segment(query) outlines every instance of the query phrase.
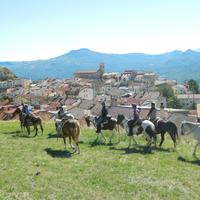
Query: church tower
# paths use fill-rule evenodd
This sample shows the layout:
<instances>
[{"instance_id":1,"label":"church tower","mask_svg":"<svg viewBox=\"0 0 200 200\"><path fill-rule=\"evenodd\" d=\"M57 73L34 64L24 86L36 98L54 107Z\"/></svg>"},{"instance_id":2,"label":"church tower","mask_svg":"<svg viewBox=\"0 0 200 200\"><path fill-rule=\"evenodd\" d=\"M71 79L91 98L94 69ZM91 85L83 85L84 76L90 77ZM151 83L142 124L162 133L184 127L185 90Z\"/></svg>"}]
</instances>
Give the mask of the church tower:
<instances>
[{"instance_id":1,"label":"church tower","mask_svg":"<svg viewBox=\"0 0 200 200\"><path fill-rule=\"evenodd\" d=\"M101 81L103 79L103 75L105 71L105 68L104 63L100 63L99 66L99 70L98 70Z\"/></svg>"}]
</instances>

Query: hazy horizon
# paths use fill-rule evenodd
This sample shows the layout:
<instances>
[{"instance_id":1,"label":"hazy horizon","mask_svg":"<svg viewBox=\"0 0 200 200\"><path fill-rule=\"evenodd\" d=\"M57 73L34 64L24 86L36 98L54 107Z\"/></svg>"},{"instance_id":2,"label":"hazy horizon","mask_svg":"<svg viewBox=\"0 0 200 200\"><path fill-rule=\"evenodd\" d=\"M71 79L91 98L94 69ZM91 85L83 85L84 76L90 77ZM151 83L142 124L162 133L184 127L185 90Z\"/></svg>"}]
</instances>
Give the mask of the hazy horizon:
<instances>
[{"instance_id":1,"label":"hazy horizon","mask_svg":"<svg viewBox=\"0 0 200 200\"><path fill-rule=\"evenodd\" d=\"M0 13L0 25L1 29L0 46L0 61L29 61L34 60L47 59L62 55L72 50L87 48L97 52L118 54L133 53L159 54L176 50L186 51L188 49L196 49L200 48L200 27L196 24L200 19L200 1L196 0L185 1L177 0L159 1L161 0L121 0L117 1L111 0L103 0L99 1L87 0L73 0L75 1L63 0L54 1L48 0L8 0L6 1L0 1L1 12Z\"/></svg>"},{"instance_id":2,"label":"hazy horizon","mask_svg":"<svg viewBox=\"0 0 200 200\"><path fill-rule=\"evenodd\" d=\"M27 62L32 61L45 60L52 59L57 57L62 56L71 52L72 51L79 51L85 49L90 50L88 51L94 52L106 54L112 54L119 55L117 54L122 55L131 53L135 54L134 53L138 54L136 53L150 55L156 55L163 54L175 51L180 51L184 52L188 50L196 51L199 52L199 48L196 49L196 50L188 48L189 49L183 50L175 49L171 51L169 51L158 53L150 53L138 52L134 52L120 53L106 52L102 52L87 48L83 48L85 47L77 49L72 49L66 52L61 53L60 55L56 55L52 57L46 58L35 59L25 60L0 60L0 62L20 62L24 61Z\"/></svg>"}]
</instances>

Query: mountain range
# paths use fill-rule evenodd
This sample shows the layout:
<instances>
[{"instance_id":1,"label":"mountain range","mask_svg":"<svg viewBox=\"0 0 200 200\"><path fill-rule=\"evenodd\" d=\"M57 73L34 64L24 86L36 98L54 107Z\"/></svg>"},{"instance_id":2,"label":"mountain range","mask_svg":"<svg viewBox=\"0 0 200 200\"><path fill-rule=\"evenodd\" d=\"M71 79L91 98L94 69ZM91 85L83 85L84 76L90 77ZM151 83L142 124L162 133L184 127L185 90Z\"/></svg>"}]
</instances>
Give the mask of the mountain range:
<instances>
[{"instance_id":1,"label":"mountain range","mask_svg":"<svg viewBox=\"0 0 200 200\"><path fill-rule=\"evenodd\" d=\"M101 53L89 50L84 48L85 49L73 50L63 55L53 58L45 60L26 61L10 62L0 62L0 66L6 67L11 70L19 77L31 78L33 80L41 79L46 77L59 78L67 78L73 76L74 71L87 70L97 70L99 63L103 62L105 64L105 68L106 72L122 72L125 70L135 70L150 71L155 72L159 74L164 77L177 80L179 82L184 82L185 80L194 79L200 83L200 52L194 50L180 51L176 50L174 51L161 54L153 55L139 53L117 54L113 54Z\"/></svg>"}]
</instances>

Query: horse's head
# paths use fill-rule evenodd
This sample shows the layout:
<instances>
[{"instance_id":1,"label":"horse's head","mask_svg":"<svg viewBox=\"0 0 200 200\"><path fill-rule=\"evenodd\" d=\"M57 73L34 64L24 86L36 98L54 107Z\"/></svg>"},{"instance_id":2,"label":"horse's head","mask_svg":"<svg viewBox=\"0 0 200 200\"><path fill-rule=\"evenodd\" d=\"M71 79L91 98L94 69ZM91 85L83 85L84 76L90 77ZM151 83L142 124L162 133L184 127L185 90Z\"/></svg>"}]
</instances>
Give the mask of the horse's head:
<instances>
[{"instance_id":1,"label":"horse's head","mask_svg":"<svg viewBox=\"0 0 200 200\"><path fill-rule=\"evenodd\" d=\"M118 114L117 119L117 124L121 124L122 122L125 118L125 116L121 114Z\"/></svg>"},{"instance_id":2,"label":"horse's head","mask_svg":"<svg viewBox=\"0 0 200 200\"><path fill-rule=\"evenodd\" d=\"M15 112L18 114L22 113L21 109L18 107Z\"/></svg>"},{"instance_id":3,"label":"horse's head","mask_svg":"<svg viewBox=\"0 0 200 200\"><path fill-rule=\"evenodd\" d=\"M88 127L90 126L90 116L86 116L88 117L85 117L85 120Z\"/></svg>"},{"instance_id":4,"label":"horse's head","mask_svg":"<svg viewBox=\"0 0 200 200\"><path fill-rule=\"evenodd\" d=\"M186 135L190 133L192 128L193 127L189 127L191 126L190 123L184 120L183 122L182 120L180 131L181 129L181 135Z\"/></svg>"}]
</instances>

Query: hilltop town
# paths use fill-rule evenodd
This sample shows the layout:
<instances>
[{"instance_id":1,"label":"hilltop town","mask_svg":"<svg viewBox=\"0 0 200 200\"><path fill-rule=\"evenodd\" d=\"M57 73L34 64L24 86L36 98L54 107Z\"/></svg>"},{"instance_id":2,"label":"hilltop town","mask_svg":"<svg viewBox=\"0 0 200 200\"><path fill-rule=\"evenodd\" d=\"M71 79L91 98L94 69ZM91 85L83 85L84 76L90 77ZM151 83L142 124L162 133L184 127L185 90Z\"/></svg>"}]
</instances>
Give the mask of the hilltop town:
<instances>
[{"instance_id":1,"label":"hilltop town","mask_svg":"<svg viewBox=\"0 0 200 200\"><path fill-rule=\"evenodd\" d=\"M106 73L104 63L100 63L99 68L95 71L79 71L75 72L73 77L62 80L58 79L47 79L36 81L32 81L28 79L12 77L12 78L3 79L0 82L0 119L3 120L12 119L16 117L15 110L22 102L31 105L36 113L46 119L51 117L51 111L55 111L61 104L65 105L65 109L72 113L76 118L80 119L84 116L90 113L98 115L100 112L101 106L101 102L105 101L111 115L115 116L119 113L125 113L128 117L132 115L132 109L129 107L134 103L138 105L142 108L142 117L145 117L152 101L155 103L159 111L160 104L163 103L165 110L165 114L166 118L177 116L176 118L182 119L188 117L193 118L190 120L194 121L198 114L198 110L190 110L194 104L198 106L200 102L200 94L193 94L186 85L178 84L175 80L161 79L158 74L151 72L144 72L131 70L127 70L122 73L114 72L110 73ZM158 89L161 85L168 85L172 87L175 95L182 105L182 109L167 108L167 103L166 99ZM3 78L3 73L1 75Z\"/></svg>"}]
</instances>

